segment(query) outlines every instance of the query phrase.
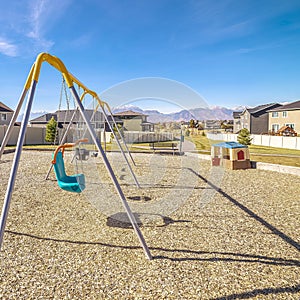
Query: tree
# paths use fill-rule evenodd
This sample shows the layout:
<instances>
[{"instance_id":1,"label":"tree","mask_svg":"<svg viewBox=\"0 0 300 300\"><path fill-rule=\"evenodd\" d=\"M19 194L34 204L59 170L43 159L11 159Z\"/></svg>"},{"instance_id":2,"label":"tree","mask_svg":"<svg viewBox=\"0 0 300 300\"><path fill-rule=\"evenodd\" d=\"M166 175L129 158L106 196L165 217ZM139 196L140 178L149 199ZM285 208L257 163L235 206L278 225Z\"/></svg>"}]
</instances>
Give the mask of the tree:
<instances>
[{"instance_id":1,"label":"tree","mask_svg":"<svg viewBox=\"0 0 300 300\"><path fill-rule=\"evenodd\" d=\"M237 139L240 144L247 145L251 145L252 138L250 137L250 133L248 129L247 128L243 128L238 135Z\"/></svg>"},{"instance_id":2,"label":"tree","mask_svg":"<svg viewBox=\"0 0 300 300\"><path fill-rule=\"evenodd\" d=\"M189 127L191 128L195 128L195 122L192 118L189 122Z\"/></svg>"},{"instance_id":3,"label":"tree","mask_svg":"<svg viewBox=\"0 0 300 300\"><path fill-rule=\"evenodd\" d=\"M115 125L113 126L113 130L118 139L122 138L121 137L120 135L121 133L122 137L124 137L124 129L121 124L117 124L117 127L119 128L117 129ZM114 139L114 136L112 132L110 138L113 139ZM119 130L119 131L118 133L118 129L120 129ZM119 133L120 132L120 133L119 135Z\"/></svg>"},{"instance_id":4,"label":"tree","mask_svg":"<svg viewBox=\"0 0 300 300\"><path fill-rule=\"evenodd\" d=\"M54 143L57 136L57 122L54 118L53 115L52 117L47 124L46 128L46 132L45 141L48 142L55 144Z\"/></svg>"}]
</instances>

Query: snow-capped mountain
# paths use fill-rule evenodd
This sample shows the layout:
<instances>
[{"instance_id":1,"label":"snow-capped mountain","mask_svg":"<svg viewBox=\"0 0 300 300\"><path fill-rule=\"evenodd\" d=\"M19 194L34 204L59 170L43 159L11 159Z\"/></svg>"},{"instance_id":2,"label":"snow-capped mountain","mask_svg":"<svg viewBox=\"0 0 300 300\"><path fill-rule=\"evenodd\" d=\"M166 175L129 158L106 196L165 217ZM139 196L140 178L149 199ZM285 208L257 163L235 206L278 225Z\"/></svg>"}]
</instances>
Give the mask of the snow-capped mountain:
<instances>
[{"instance_id":1,"label":"snow-capped mountain","mask_svg":"<svg viewBox=\"0 0 300 300\"><path fill-rule=\"evenodd\" d=\"M226 120L233 119L232 114L234 110L223 107L217 106L209 108L195 108L188 110L182 110L177 112L171 113L162 113L157 110L143 110L137 106L129 105L117 107L113 109L113 113L123 112L129 110L136 112L141 113L148 115L148 121L155 123L162 122L170 122L189 121L190 119L203 120Z\"/></svg>"}]
</instances>

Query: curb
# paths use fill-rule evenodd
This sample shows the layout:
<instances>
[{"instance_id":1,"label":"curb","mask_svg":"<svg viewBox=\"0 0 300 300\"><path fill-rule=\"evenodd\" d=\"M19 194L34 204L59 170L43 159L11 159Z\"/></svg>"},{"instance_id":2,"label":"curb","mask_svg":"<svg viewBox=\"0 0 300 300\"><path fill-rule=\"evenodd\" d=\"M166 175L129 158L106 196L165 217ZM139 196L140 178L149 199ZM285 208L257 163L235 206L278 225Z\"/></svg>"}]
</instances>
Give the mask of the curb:
<instances>
[{"instance_id":1,"label":"curb","mask_svg":"<svg viewBox=\"0 0 300 300\"><path fill-rule=\"evenodd\" d=\"M274 164L259 162L255 162L256 168L257 169L273 171L283 173L295 175L300 176L300 169L299 167L295 167L282 165Z\"/></svg>"}]
</instances>

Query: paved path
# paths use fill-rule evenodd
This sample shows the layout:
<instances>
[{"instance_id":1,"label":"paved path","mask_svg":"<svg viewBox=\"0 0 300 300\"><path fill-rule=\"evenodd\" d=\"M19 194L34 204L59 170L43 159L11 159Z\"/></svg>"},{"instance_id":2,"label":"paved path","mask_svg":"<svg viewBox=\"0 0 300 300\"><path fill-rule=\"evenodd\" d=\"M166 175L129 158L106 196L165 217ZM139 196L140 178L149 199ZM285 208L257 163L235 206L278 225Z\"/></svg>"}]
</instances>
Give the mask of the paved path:
<instances>
[{"instance_id":1,"label":"paved path","mask_svg":"<svg viewBox=\"0 0 300 300\"><path fill-rule=\"evenodd\" d=\"M185 140L186 141L182 142L182 151L185 152L191 152L195 150L196 150L195 145L195 144L189 141ZM179 148L180 144L180 142L178 146Z\"/></svg>"}]
</instances>

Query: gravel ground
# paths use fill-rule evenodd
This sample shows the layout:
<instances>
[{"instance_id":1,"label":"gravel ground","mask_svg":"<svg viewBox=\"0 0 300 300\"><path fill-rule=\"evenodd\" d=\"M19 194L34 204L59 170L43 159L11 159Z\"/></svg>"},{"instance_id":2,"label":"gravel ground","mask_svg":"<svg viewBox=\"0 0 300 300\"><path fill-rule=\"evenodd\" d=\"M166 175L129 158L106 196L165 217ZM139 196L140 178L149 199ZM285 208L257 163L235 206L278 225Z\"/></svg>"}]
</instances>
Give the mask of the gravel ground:
<instances>
[{"instance_id":1,"label":"gravel ground","mask_svg":"<svg viewBox=\"0 0 300 300\"><path fill-rule=\"evenodd\" d=\"M78 195L59 190L52 172L49 180L44 180L51 160L51 152L23 151L12 200L1 253L0 290L0 299L300 299L300 177L255 169L234 171L217 169L211 169L209 162L186 156L133 154L137 165L133 169L142 188L137 188L128 169L118 154L111 154L109 157L125 195L134 212L154 259L147 260L135 234L126 221L125 215L117 195L100 158L92 158L76 166L85 172L87 183L86 191ZM0 204L2 205L12 162L13 154L5 154L0 163ZM75 172L69 164L71 156L66 154L66 165L68 172Z\"/></svg>"}]
</instances>

